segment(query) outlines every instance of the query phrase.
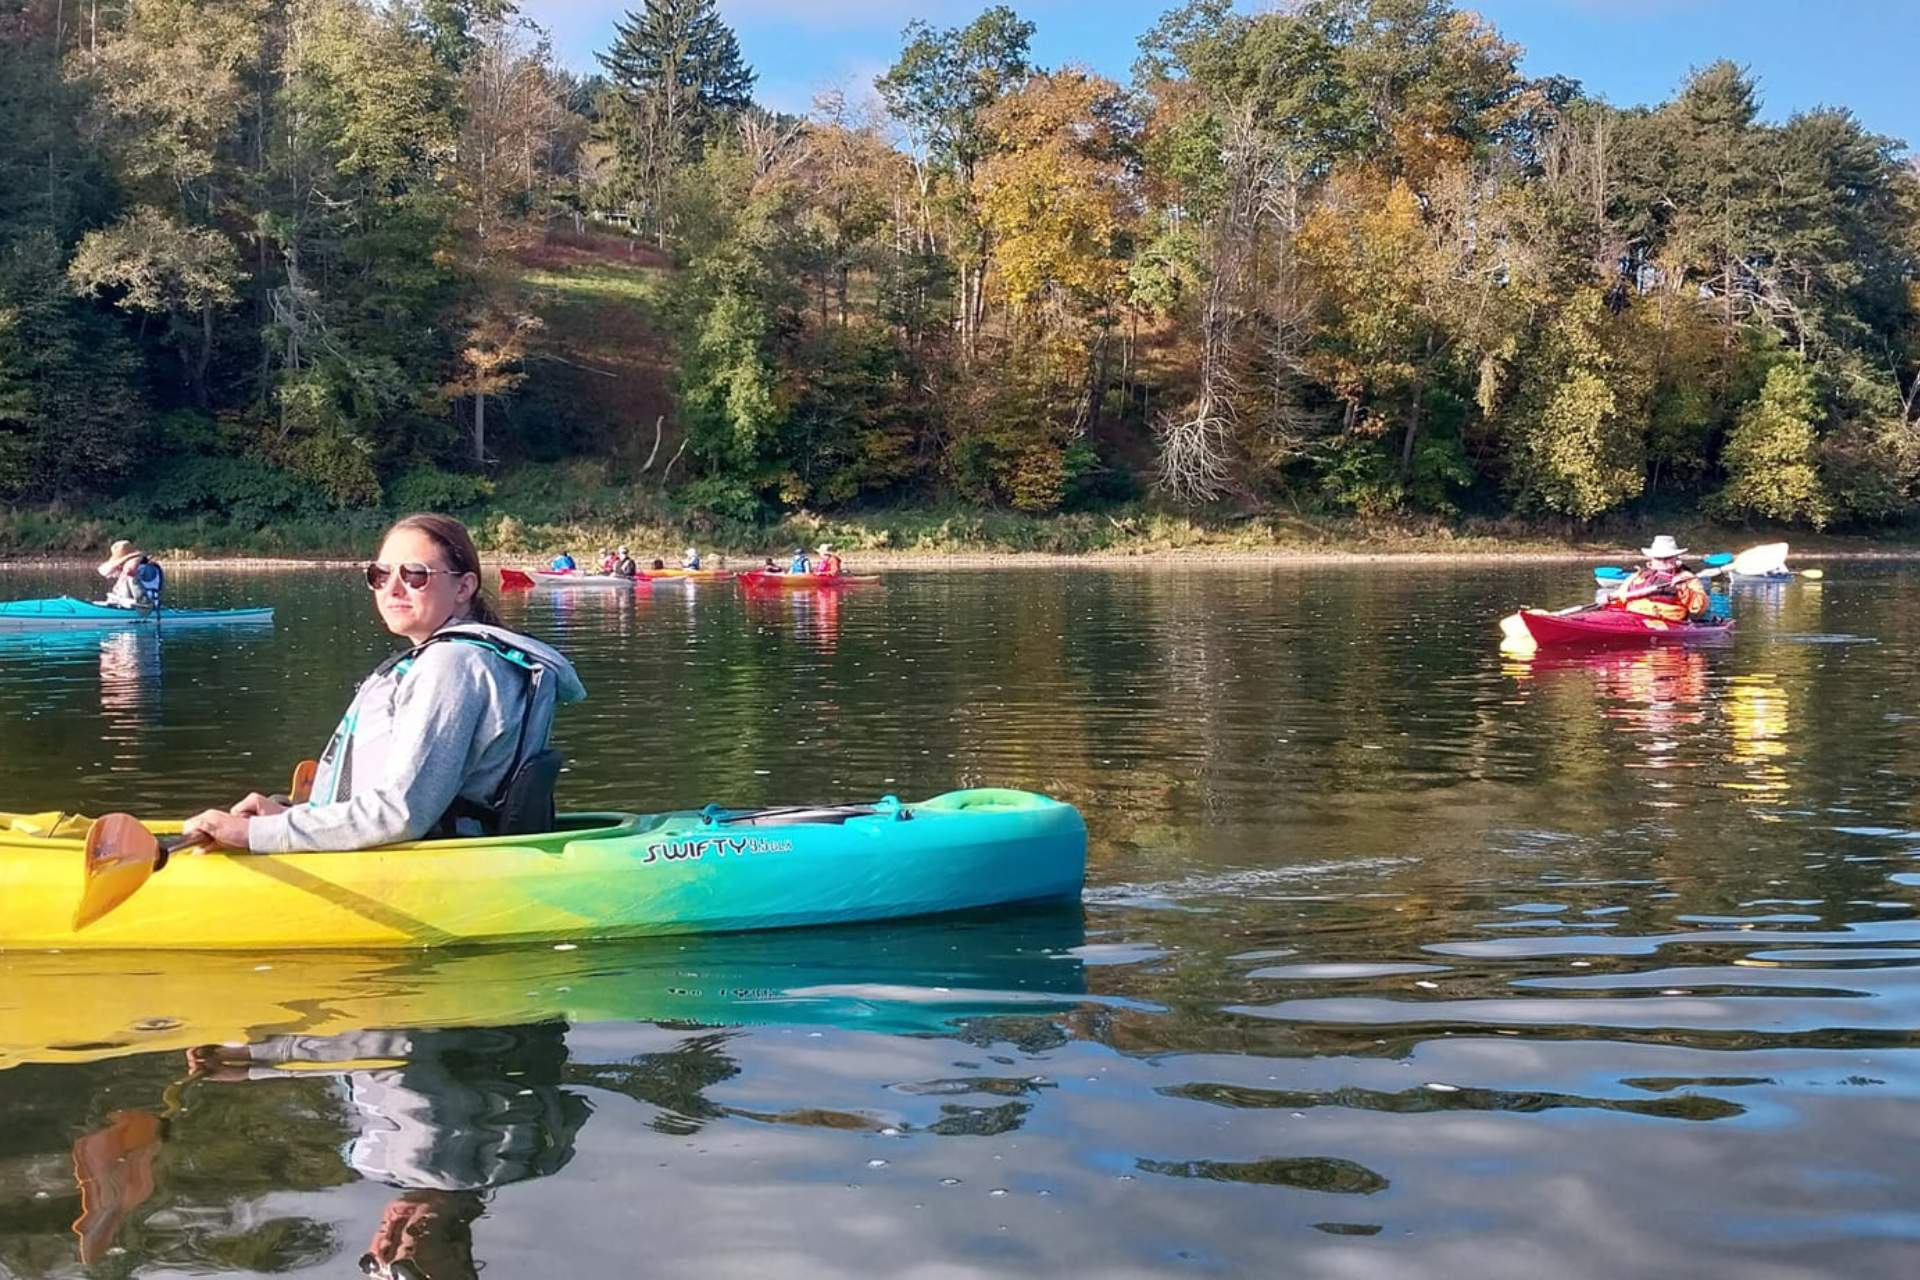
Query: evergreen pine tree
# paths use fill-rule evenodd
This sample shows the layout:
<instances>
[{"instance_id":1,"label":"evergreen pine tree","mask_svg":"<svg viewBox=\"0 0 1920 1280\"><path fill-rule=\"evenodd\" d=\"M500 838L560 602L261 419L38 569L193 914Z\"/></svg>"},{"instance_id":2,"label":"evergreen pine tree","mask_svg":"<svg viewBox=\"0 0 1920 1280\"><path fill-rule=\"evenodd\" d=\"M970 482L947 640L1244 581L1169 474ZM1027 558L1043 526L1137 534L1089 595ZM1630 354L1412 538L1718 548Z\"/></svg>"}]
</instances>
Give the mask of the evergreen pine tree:
<instances>
[{"instance_id":1,"label":"evergreen pine tree","mask_svg":"<svg viewBox=\"0 0 1920 1280\"><path fill-rule=\"evenodd\" d=\"M663 243L666 239L663 213L666 191L676 171L697 158L720 124L750 105L755 74L743 60L735 33L719 16L715 0L646 0L645 7L617 23L614 46L599 56L615 89L615 110L604 125L618 151L622 182L644 207L643 214Z\"/></svg>"}]
</instances>

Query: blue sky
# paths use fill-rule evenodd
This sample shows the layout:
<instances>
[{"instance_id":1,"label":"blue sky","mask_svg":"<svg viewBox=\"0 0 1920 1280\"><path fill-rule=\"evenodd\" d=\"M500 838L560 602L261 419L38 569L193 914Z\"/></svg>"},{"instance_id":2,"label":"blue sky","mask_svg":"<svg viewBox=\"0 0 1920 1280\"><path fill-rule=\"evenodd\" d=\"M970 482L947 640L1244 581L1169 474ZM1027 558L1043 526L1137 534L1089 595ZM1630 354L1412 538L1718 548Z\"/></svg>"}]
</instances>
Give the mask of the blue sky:
<instances>
[{"instance_id":1,"label":"blue sky","mask_svg":"<svg viewBox=\"0 0 1920 1280\"><path fill-rule=\"evenodd\" d=\"M1850 106L1869 128L1920 145L1920 93L1915 90L1915 0L1480 0L1474 7L1525 49L1530 74L1568 74L1617 104L1658 101L1669 95L1691 67L1725 56L1745 65L1759 78L1767 114L1776 119L1817 104ZM916 15L943 26L966 23L986 5L972 0L721 0L721 9L739 34L744 53L759 73L759 98L773 107L802 111L819 90L839 85L858 97L898 53L900 29ZM1037 26L1035 55L1045 66L1075 61L1124 80L1133 59L1136 39L1171 5L1171 0L1013 0L1014 7ZM594 68L593 53L610 42L613 22L640 0L522 0L522 9L551 31L564 62L584 71Z\"/></svg>"}]
</instances>

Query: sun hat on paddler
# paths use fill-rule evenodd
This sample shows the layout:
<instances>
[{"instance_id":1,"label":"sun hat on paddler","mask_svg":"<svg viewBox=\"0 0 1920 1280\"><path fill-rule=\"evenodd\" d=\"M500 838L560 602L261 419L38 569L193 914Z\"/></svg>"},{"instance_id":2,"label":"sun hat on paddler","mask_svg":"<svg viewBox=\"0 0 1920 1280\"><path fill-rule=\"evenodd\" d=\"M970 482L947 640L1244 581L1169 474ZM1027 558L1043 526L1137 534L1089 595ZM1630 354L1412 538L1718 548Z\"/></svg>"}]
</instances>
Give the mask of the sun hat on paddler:
<instances>
[{"instance_id":1,"label":"sun hat on paddler","mask_svg":"<svg viewBox=\"0 0 1920 1280\"><path fill-rule=\"evenodd\" d=\"M817 553L822 555L831 553L833 544L829 543L822 543L816 549Z\"/></svg>"},{"instance_id":2,"label":"sun hat on paddler","mask_svg":"<svg viewBox=\"0 0 1920 1280\"><path fill-rule=\"evenodd\" d=\"M111 546L109 558L98 567L98 573L103 577L111 578L128 562L142 557L146 554L132 541L122 539L114 542Z\"/></svg>"},{"instance_id":3,"label":"sun hat on paddler","mask_svg":"<svg viewBox=\"0 0 1920 1280\"><path fill-rule=\"evenodd\" d=\"M1687 554L1687 549L1678 546L1673 538L1669 535L1662 534L1655 537L1651 546L1642 549L1642 555L1651 560L1676 559Z\"/></svg>"}]
</instances>

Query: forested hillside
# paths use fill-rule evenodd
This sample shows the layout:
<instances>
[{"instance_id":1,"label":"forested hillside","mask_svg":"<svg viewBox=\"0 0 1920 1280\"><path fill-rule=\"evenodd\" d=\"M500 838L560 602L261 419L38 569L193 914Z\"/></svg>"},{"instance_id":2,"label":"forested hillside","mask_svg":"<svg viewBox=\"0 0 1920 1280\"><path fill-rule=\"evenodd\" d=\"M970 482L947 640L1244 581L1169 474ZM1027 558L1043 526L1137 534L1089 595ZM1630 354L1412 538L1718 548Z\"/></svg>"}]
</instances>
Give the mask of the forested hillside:
<instances>
[{"instance_id":1,"label":"forested hillside","mask_svg":"<svg viewBox=\"0 0 1920 1280\"><path fill-rule=\"evenodd\" d=\"M419 506L476 510L593 479L659 517L738 520L928 504L1041 513L1143 500L1180 509L1591 519L1634 509L1866 530L1911 516L1920 493L1920 171L1902 143L1875 135L1839 105L1770 123L1750 73L1710 57L1659 106L1613 107L1568 80L1523 75L1518 47L1447 0L1316 0L1249 17L1222 0L1190 0L1143 34L1129 81L1033 62L1031 23L1004 6L952 30L913 23L887 73L796 118L755 104L755 76L710 0L648 0L617 27L593 77L571 74L504 0L0 0L0 421L0 502L21 511L271 530Z\"/></svg>"}]
</instances>

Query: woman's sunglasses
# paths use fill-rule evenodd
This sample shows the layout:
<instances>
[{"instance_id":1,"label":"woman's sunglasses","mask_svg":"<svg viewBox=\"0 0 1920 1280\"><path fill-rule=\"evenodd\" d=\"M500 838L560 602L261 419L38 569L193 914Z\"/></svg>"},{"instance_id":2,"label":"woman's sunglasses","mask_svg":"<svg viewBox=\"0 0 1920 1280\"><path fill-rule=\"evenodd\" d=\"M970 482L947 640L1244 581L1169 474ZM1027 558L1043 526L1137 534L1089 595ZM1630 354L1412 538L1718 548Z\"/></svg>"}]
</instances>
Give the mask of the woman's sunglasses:
<instances>
[{"instance_id":1,"label":"woman's sunglasses","mask_svg":"<svg viewBox=\"0 0 1920 1280\"><path fill-rule=\"evenodd\" d=\"M424 591L434 575L465 576L456 570L436 568L417 563L408 563L396 566L373 562L365 567L365 577L369 590L383 591L397 571L404 586L411 591Z\"/></svg>"}]
</instances>

